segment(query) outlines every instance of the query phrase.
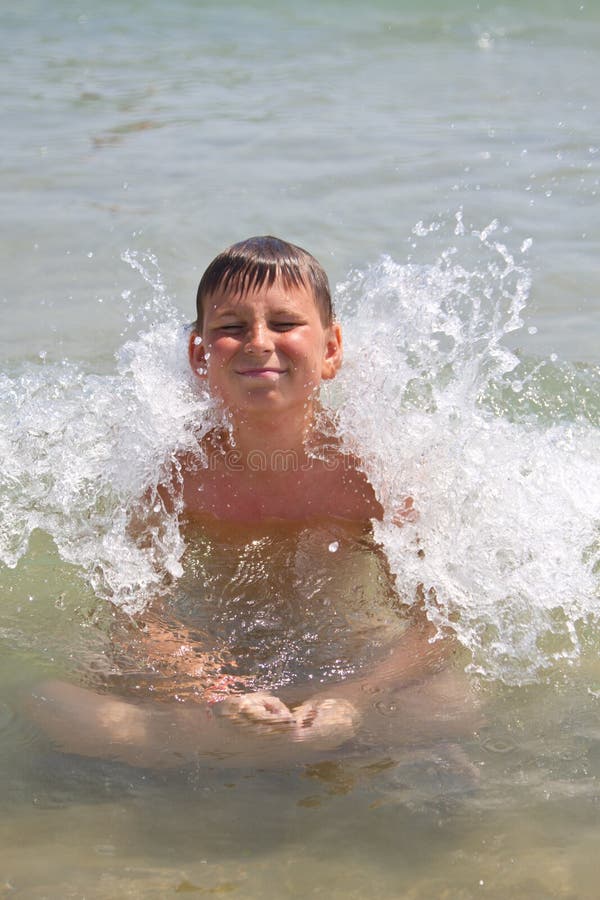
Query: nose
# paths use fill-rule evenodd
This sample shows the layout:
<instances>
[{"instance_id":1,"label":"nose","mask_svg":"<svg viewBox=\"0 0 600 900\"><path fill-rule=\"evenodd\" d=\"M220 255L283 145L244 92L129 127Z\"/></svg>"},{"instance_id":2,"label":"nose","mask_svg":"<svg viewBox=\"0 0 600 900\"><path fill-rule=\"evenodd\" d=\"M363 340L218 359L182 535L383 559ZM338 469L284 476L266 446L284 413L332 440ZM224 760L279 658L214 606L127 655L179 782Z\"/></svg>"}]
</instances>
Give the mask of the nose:
<instances>
[{"instance_id":1,"label":"nose","mask_svg":"<svg viewBox=\"0 0 600 900\"><path fill-rule=\"evenodd\" d=\"M244 352L250 354L262 354L273 351L273 343L270 331L265 322L255 322L248 331L244 348Z\"/></svg>"}]
</instances>

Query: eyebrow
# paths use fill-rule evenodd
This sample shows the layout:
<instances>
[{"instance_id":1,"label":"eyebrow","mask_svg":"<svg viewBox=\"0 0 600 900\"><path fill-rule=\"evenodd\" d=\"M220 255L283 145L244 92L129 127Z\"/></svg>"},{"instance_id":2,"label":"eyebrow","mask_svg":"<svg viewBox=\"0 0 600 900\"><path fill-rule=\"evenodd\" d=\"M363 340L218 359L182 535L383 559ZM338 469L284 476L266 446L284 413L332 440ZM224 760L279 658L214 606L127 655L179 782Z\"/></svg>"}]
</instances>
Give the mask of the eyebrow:
<instances>
[{"instance_id":1,"label":"eyebrow","mask_svg":"<svg viewBox=\"0 0 600 900\"><path fill-rule=\"evenodd\" d=\"M270 316L277 316L281 315L301 317L305 314L297 310L289 307L282 307L272 311Z\"/></svg>"},{"instance_id":2,"label":"eyebrow","mask_svg":"<svg viewBox=\"0 0 600 900\"><path fill-rule=\"evenodd\" d=\"M269 317L280 316L291 316L302 317L303 313L291 307L280 307L269 312ZM214 315L216 318L230 316L238 317L243 314L244 308L240 309L240 306L214 310Z\"/></svg>"},{"instance_id":3,"label":"eyebrow","mask_svg":"<svg viewBox=\"0 0 600 900\"><path fill-rule=\"evenodd\" d=\"M213 311L214 315L218 317L223 316L228 316L228 315L232 316L239 315L239 308L226 308L224 309L218 309Z\"/></svg>"}]
</instances>

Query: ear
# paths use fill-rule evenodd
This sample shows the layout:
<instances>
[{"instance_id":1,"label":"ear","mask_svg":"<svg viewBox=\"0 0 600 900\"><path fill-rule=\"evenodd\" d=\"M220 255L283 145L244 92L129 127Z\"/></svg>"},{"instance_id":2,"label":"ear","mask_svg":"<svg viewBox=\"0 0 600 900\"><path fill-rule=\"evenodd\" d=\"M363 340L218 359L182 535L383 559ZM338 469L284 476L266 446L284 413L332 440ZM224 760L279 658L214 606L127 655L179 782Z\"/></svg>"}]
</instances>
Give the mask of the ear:
<instances>
[{"instance_id":1,"label":"ear","mask_svg":"<svg viewBox=\"0 0 600 900\"><path fill-rule=\"evenodd\" d=\"M322 380L329 380L334 378L338 371L342 363L343 355L341 327L338 323L334 323L327 329L325 349L322 365L321 374Z\"/></svg>"},{"instance_id":2,"label":"ear","mask_svg":"<svg viewBox=\"0 0 600 900\"><path fill-rule=\"evenodd\" d=\"M191 368L194 375L199 378L206 378L206 361L202 339L201 335L197 331L193 330L190 335L188 350L188 355Z\"/></svg>"}]
</instances>

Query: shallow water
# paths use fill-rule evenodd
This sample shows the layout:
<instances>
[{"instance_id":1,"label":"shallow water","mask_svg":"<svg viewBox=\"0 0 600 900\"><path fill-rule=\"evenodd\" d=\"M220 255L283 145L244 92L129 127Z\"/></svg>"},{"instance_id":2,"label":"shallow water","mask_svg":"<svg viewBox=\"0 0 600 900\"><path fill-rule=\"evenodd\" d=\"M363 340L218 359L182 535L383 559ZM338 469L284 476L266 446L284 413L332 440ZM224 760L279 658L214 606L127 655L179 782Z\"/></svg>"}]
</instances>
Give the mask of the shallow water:
<instances>
[{"instance_id":1,"label":"shallow water","mask_svg":"<svg viewBox=\"0 0 600 900\"><path fill-rule=\"evenodd\" d=\"M0 441L0 587L0 767L0 897L164 897L187 892L246 897L595 897L600 761L598 631L600 488L598 146L597 81L600 17L592 3L438 3L308 3L292 8L264 2L116 2L28 0L3 13L2 95L7 113L2 190L7 234L2 246ZM208 402L191 388L183 351L198 276L217 251L237 238L270 231L313 250L330 273L346 341L346 365L327 396L347 445L360 454L390 518L408 492L415 498L420 522L399 531L386 521L375 529L404 599L422 582L436 591L435 622L457 634L462 648L453 670L466 673L484 720L461 734L426 736L409 713L432 702L417 686L405 704L376 702L358 740L316 757L265 765L238 752L235 768L200 761L163 771L61 753L21 714L21 697L45 677L102 678L111 606L138 610L169 581L183 590L190 573L189 548L176 516L163 518L145 553L127 535L127 517L141 491L160 480L175 449L191 449L212 418Z\"/></svg>"}]
</instances>

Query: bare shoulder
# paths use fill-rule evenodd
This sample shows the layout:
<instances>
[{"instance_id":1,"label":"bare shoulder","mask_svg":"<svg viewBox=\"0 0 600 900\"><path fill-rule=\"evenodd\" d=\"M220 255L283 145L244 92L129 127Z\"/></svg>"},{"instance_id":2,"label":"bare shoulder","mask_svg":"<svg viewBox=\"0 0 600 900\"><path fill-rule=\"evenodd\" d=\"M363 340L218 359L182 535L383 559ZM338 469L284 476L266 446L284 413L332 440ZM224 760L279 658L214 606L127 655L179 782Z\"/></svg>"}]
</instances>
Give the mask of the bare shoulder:
<instances>
[{"instance_id":1,"label":"bare shoulder","mask_svg":"<svg viewBox=\"0 0 600 900\"><path fill-rule=\"evenodd\" d=\"M214 467L215 460L219 457L223 457L227 446L226 437L222 429L213 429L202 437L193 451L188 451L178 454L174 461L173 468L173 476L183 482L188 477L202 477L203 473Z\"/></svg>"},{"instance_id":2,"label":"bare shoulder","mask_svg":"<svg viewBox=\"0 0 600 900\"><path fill-rule=\"evenodd\" d=\"M383 508L376 496L374 489L363 468L361 460L356 456L344 451L340 447L338 453L329 458L326 465L330 476L330 487L335 493L337 505L343 517L361 519L381 519L383 515Z\"/></svg>"}]
</instances>

